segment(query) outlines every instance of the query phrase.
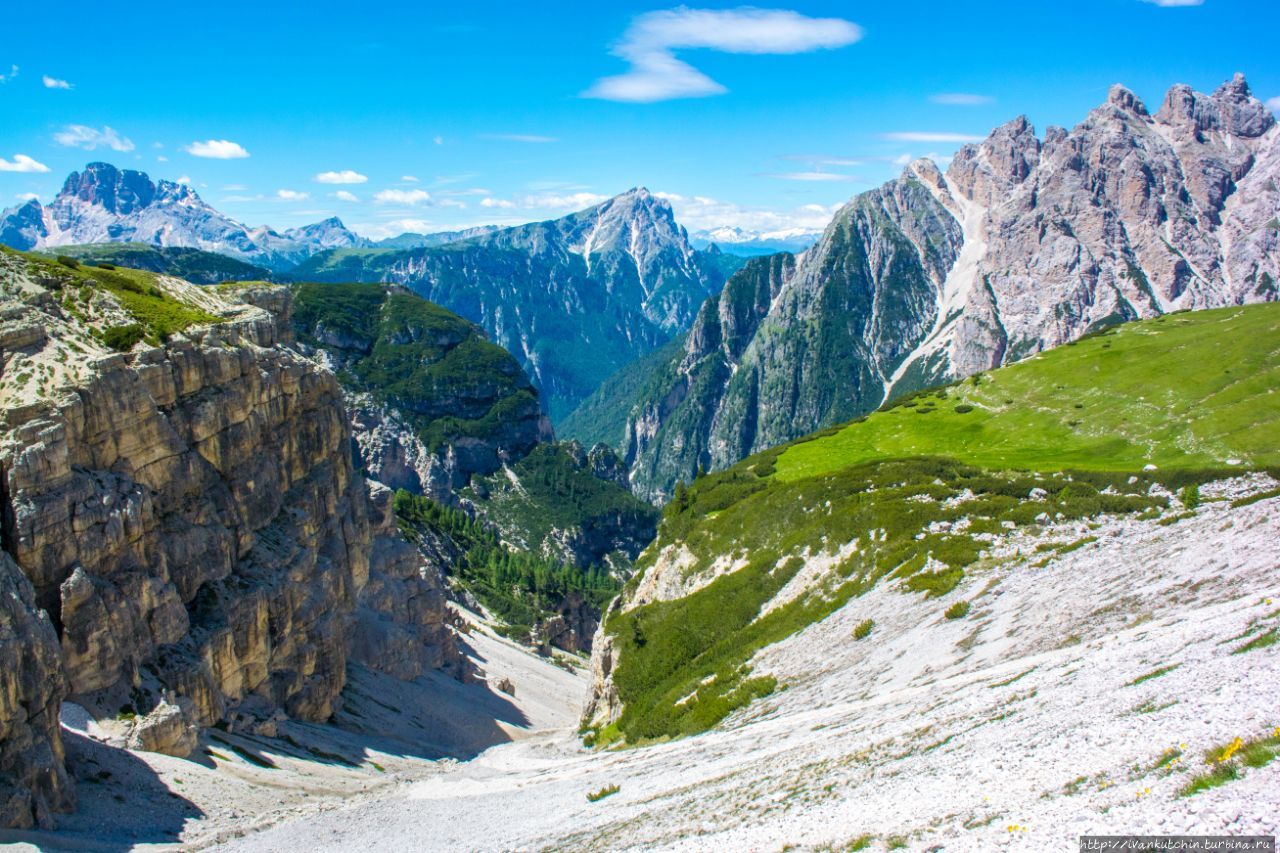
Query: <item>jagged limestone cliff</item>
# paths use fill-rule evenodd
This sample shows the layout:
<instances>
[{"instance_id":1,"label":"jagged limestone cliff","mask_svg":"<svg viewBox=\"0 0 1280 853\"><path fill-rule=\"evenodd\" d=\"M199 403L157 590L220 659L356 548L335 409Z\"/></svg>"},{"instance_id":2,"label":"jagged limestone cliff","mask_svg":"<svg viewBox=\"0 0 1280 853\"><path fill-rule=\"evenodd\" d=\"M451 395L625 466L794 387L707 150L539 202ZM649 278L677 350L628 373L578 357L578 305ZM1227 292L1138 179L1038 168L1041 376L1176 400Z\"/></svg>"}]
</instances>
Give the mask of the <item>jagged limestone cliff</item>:
<instances>
[{"instance_id":1,"label":"jagged limestone cliff","mask_svg":"<svg viewBox=\"0 0 1280 853\"><path fill-rule=\"evenodd\" d=\"M816 429L867 413L889 397L1022 359L1108 324L1182 310L1277 300L1280 274L1280 128L1239 74L1208 95L1175 85L1153 115L1134 94L1119 86L1075 128L1048 127L1040 139L1023 116L995 129L984 142L963 147L944 173L929 159L909 164L900 178L856 197L837 213L819 243L793 260L754 261L708 301L678 354L624 403L630 414L620 450L631 465L636 492L658 498L671 495L674 484ZM734 320L723 341L716 327ZM597 422L615 417L594 411Z\"/></svg>"},{"instance_id":2,"label":"jagged limestone cliff","mask_svg":"<svg viewBox=\"0 0 1280 853\"><path fill-rule=\"evenodd\" d=\"M348 656L408 677L428 666L459 666L438 581L396 533L385 499L371 503L364 480L353 470L341 389L333 376L290 348L288 331L267 310L173 279L132 271L70 267L6 251L0 255L0 418L0 469L5 553L21 568L57 636L61 677L43 678L43 695L0 695L6 718L15 706L55 708L64 693L99 716L134 718L130 744L182 754L192 748L195 728L223 721L251 727L278 714L323 721L339 706ZM276 290L256 294L287 313L288 293ZM52 805L65 805L46 784L41 795ZM42 766L38 753L16 763ZM49 720L29 710L35 729Z\"/></svg>"}]
</instances>

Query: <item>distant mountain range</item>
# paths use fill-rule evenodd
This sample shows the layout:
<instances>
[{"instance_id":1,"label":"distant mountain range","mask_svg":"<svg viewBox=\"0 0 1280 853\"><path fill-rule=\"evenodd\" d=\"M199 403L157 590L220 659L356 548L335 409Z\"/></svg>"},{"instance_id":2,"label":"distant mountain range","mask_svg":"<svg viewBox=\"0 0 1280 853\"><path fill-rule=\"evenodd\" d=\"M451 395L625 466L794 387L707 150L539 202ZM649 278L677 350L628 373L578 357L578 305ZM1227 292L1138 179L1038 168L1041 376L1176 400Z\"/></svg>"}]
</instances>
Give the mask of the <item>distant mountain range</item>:
<instances>
[{"instance_id":1,"label":"distant mountain range","mask_svg":"<svg viewBox=\"0 0 1280 853\"><path fill-rule=\"evenodd\" d=\"M706 249L713 245L718 246L723 251L744 256L757 256L786 251L796 253L803 251L816 243L821 236L822 231L799 228L791 228L768 231L753 231L734 226L725 226L706 230L697 231L690 235L690 242L695 248Z\"/></svg>"},{"instance_id":2,"label":"distant mountain range","mask_svg":"<svg viewBox=\"0 0 1280 853\"><path fill-rule=\"evenodd\" d=\"M1075 128L1048 127L1042 140L1022 116L996 129L983 143L962 147L944 174L930 159L913 162L897 180L857 196L838 212L817 244L798 258L788 254L753 260L704 306L684 340L647 363L643 382L627 370L608 381L566 422L565 435L614 443L628 462L637 491L656 499L669 494L674 483L815 430L865 414L897 395L1011 363L1117 322L1177 311L1277 300L1280 271L1280 128L1240 75L1208 95L1175 85L1153 115L1131 91L1119 86Z\"/></svg>"},{"instance_id":3,"label":"distant mountain range","mask_svg":"<svg viewBox=\"0 0 1280 853\"><path fill-rule=\"evenodd\" d=\"M315 255L292 272L296 279L325 282L388 282L400 284L484 327L494 341L515 355L533 379L554 422L565 415L615 372L686 330L706 296L716 293L744 259L715 250L694 250L684 229L676 223L669 203L639 187L583 211L555 220L480 233L462 241L413 249L335 250Z\"/></svg>"},{"instance_id":4,"label":"distant mountain range","mask_svg":"<svg viewBox=\"0 0 1280 853\"><path fill-rule=\"evenodd\" d=\"M315 224L279 232L264 226L251 229L212 208L188 185L165 180L154 182L144 173L98 162L88 164L82 172L72 172L55 198L46 206L34 199L0 214L0 243L22 250L45 249L70 245L104 243L142 243L162 247L192 248L216 253L277 271L289 269L317 252L340 247L370 246L371 242L351 232L335 217Z\"/></svg>"}]
</instances>

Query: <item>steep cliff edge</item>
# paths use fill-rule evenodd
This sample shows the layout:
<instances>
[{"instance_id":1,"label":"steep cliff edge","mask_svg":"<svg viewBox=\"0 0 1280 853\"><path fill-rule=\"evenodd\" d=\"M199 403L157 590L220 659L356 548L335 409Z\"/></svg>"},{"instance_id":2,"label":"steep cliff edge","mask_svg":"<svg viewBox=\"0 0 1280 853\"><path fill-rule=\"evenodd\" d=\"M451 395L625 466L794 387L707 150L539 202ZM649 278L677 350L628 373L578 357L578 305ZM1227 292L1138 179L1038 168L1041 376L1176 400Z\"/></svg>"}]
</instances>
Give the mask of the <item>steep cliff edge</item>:
<instances>
[{"instance_id":1,"label":"steep cliff edge","mask_svg":"<svg viewBox=\"0 0 1280 853\"><path fill-rule=\"evenodd\" d=\"M57 264L7 251L0 255L0 400L3 422L0 444L4 550L22 570L56 633L66 694L100 718L120 718L129 744L184 755L194 744L195 728L221 722L250 727L283 714L305 720L326 720L340 704L353 622L374 627L357 632L356 657L403 675L458 662L438 584L399 546L386 506L372 518L366 484L353 470L341 389L333 376L282 342L282 330L270 312L178 280L134 271ZM43 678L43 696L4 695L5 715L18 705L56 707L62 678ZM287 292L260 293L287 313Z\"/></svg>"}]
</instances>

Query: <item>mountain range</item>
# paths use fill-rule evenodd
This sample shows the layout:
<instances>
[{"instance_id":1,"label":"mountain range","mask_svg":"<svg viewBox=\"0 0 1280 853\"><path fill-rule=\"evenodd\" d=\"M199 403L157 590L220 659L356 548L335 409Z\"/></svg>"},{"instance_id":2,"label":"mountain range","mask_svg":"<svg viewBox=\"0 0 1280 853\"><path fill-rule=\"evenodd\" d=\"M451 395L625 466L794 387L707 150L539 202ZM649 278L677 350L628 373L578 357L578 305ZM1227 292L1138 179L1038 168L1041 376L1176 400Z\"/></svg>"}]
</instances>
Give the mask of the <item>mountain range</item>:
<instances>
[{"instance_id":1,"label":"mountain range","mask_svg":"<svg viewBox=\"0 0 1280 853\"><path fill-rule=\"evenodd\" d=\"M493 341L517 356L534 381L554 422L566 415L610 375L685 331L706 297L717 292L743 259L715 250L695 251L684 228L677 224L669 202L638 187L588 209L558 219L488 232L448 245L404 250L334 250L316 255L293 271L294 278L324 282L388 282L402 285L484 327Z\"/></svg>"},{"instance_id":2,"label":"mountain range","mask_svg":"<svg viewBox=\"0 0 1280 853\"><path fill-rule=\"evenodd\" d=\"M0 243L25 251L72 245L100 243L143 243L163 247L182 247L214 252L277 271L291 268L312 254L336 247L370 246L371 242L349 231L337 217L280 233L266 226L250 228L223 214L201 199L192 186L167 180L153 181L144 173L94 161L68 177L59 193L47 206L34 199L0 213Z\"/></svg>"},{"instance_id":3,"label":"mountain range","mask_svg":"<svg viewBox=\"0 0 1280 853\"><path fill-rule=\"evenodd\" d=\"M625 372L606 383L583 406L592 416L570 415L568 434L615 443L629 464L638 491L656 499L670 494L674 483L828 425L864 415L897 395L1014 362L1112 323L1176 311L1276 300L1280 265L1280 132L1270 111L1238 75L1208 95L1175 85L1154 114L1131 92L1120 85L1075 128L1048 127L1041 139L1022 116L960 150L944 174L930 159L912 162L899 178L856 197L840 210L815 246L797 256L786 254L751 260L701 311L680 347L667 350L641 383Z\"/></svg>"}]
</instances>

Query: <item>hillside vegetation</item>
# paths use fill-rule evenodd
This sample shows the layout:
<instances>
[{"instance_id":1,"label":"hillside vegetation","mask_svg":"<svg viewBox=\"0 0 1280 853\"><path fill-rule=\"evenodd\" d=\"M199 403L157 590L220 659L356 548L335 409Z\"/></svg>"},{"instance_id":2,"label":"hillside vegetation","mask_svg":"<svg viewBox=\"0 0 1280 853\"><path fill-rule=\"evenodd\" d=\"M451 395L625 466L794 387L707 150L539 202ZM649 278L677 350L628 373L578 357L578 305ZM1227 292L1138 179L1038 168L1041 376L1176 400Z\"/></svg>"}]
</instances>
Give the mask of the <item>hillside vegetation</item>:
<instances>
[{"instance_id":1,"label":"hillside vegetation","mask_svg":"<svg viewBox=\"0 0 1280 853\"><path fill-rule=\"evenodd\" d=\"M1176 519L1176 511L1197 502L1196 484L1243 471L1280 465L1280 306L1265 305L1169 316L1124 326L948 388L919 393L858 421L755 456L677 491L664 516L657 540L638 562L636 575L605 623L615 650L612 680L622 707L616 722L588 733L588 740L640 740L696 733L716 724L730 712L777 687L770 678L750 675L751 656L823 618L886 579L900 581L904 593L944 596L966 577L1000 561L993 546L1011 530L1104 515ZM638 604L637 591L663 587L656 575L693 592ZM1055 545L1060 551L1088 544L1084 540Z\"/></svg>"},{"instance_id":2,"label":"hillside vegetation","mask_svg":"<svg viewBox=\"0 0 1280 853\"><path fill-rule=\"evenodd\" d=\"M264 268L220 254L187 247L158 246L142 243L96 243L59 247L54 251L41 253L48 257L62 256L97 265L107 264L169 275L197 284L210 284L226 281L270 278L270 272Z\"/></svg>"}]
</instances>

